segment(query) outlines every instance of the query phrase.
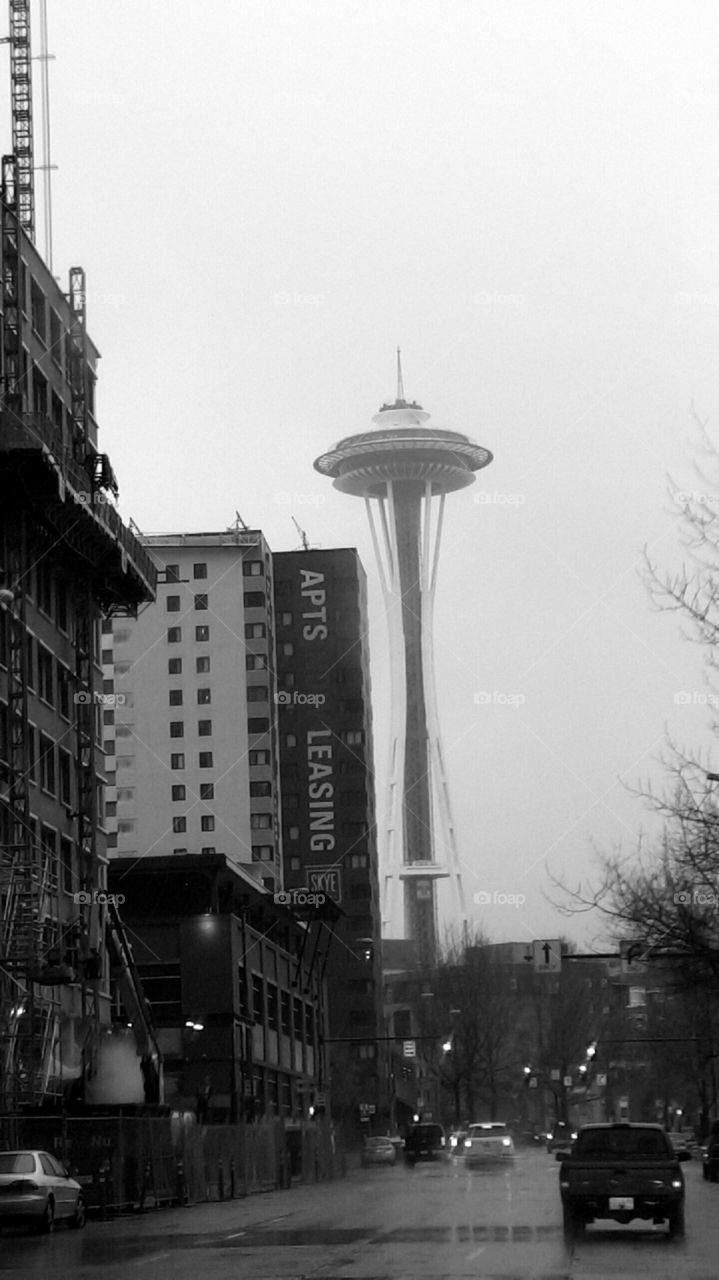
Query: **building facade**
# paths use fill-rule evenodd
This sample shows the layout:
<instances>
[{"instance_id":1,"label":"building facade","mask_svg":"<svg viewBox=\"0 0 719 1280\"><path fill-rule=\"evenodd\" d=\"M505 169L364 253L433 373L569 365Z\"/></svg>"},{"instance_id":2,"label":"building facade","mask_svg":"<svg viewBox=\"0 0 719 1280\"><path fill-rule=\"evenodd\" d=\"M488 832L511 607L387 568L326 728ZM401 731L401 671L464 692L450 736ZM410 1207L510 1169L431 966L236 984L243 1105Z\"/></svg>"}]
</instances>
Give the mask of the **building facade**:
<instances>
[{"instance_id":1,"label":"building facade","mask_svg":"<svg viewBox=\"0 0 719 1280\"><path fill-rule=\"evenodd\" d=\"M272 558L260 532L233 530L223 533L159 535L142 539L159 567L158 602L133 621L117 620L104 636L102 657L106 679L114 680L115 714L106 731L105 751L115 767L115 790L108 793L111 848L120 856L222 854L238 864L255 864L265 889L281 888L281 857L273 645L274 641Z\"/></svg>"},{"instance_id":2,"label":"building facade","mask_svg":"<svg viewBox=\"0 0 719 1280\"><path fill-rule=\"evenodd\" d=\"M134 959L152 1009L164 1061L165 1101L176 1111L194 1111L201 1122L250 1121L273 1115L296 1120L306 1118L311 1106L320 1106L327 1083L325 1066L326 984L323 975L330 945L332 909L304 920L274 901L274 896L258 885L250 870L220 854L114 859L109 870L112 890L123 896L122 913L132 932Z\"/></svg>"},{"instance_id":3,"label":"building facade","mask_svg":"<svg viewBox=\"0 0 719 1280\"><path fill-rule=\"evenodd\" d=\"M367 615L366 576L355 549L328 549L274 554L278 723L285 892L288 898L302 890L328 896L343 912L336 925L337 943L331 955L329 997L331 1097L335 1117L367 1127L371 1117L388 1117L385 1052L381 1015L380 910Z\"/></svg>"},{"instance_id":4,"label":"building facade","mask_svg":"<svg viewBox=\"0 0 719 1280\"><path fill-rule=\"evenodd\" d=\"M0 1110L89 1102L102 1090L101 1040L110 1025L110 967L121 933L109 918L106 896L106 774L100 718L106 708L100 663L101 618L135 611L154 596L156 573L147 551L121 521L113 503L118 488L108 458L99 452L94 393L98 353L85 332L85 274L74 268L66 296L18 225L10 191L4 182L2 209L3 303L2 326L4 388L0 426Z\"/></svg>"}]
</instances>

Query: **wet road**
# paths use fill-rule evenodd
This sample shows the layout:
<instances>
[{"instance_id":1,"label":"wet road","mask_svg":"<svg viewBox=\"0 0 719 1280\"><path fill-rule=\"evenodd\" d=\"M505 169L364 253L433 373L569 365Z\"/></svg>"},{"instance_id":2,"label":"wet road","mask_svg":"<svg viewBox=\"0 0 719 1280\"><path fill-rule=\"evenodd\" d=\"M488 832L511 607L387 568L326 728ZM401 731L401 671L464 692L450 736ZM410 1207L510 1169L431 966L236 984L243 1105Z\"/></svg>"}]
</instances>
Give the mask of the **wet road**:
<instances>
[{"instance_id":1,"label":"wet road","mask_svg":"<svg viewBox=\"0 0 719 1280\"><path fill-rule=\"evenodd\" d=\"M622 1229L608 1223L588 1228L585 1240L568 1249L563 1240L557 1183L558 1165L541 1151L519 1152L512 1168L467 1172L461 1164L355 1170L343 1181L253 1197L241 1201L156 1212L103 1224L91 1222L81 1234L60 1227L50 1239L5 1232L0 1241L0 1280L8 1273L21 1280L71 1280L124 1280L128 1277L157 1280L456 1280L481 1277L487 1280L719 1280L719 1185L703 1183L697 1161L687 1164L687 1237L669 1241L664 1228L633 1224Z\"/></svg>"}]
</instances>

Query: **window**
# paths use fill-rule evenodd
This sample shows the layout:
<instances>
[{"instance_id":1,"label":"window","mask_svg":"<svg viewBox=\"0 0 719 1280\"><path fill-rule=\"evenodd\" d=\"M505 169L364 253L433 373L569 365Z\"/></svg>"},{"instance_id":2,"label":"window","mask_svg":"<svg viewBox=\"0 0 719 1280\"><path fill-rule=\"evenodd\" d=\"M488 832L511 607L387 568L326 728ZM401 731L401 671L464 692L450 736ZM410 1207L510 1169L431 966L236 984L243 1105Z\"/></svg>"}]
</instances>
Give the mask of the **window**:
<instances>
[{"instance_id":1,"label":"window","mask_svg":"<svg viewBox=\"0 0 719 1280\"><path fill-rule=\"evenodd\" d=\"M297 738L295 734L286 734L285 737L285 743L286 747L295 747L297 744Z\"/></svg>"},{"instance_id":2,"label":"window","mask_svg":"<svg viewBox=\"0 0 719 1280\"><path fill-rule=\"evenodd\" d=\"M289 861L290 865L290 870L295 871L301 870L301 858L296 856L292 856Z\"/></svg>"},{"instance_id":3,"label":"window","mask_svg":"<svg viewBox=\"0 0 719 1280\"><path fill-rule=\"evenodd\" d=\"M181 770L185 768L185 758L184 753L173 753L170 757L170 766L172 770Z\"/></svg>"},{"instance_id":4,"label":"window","mask_svg":"<svg viewBox=\"0 0 719 1280\"><path fill-rule=\"evenodd\" d=\"M272 823L272 818L271 814L263 813L250 814L250 825L252 830L266 830L271 829Z\"/></svg>"},{"instance_id":5,"label":"window","mask_svg":"<svg viewBox=\"0 0 719 1280\"><path fill-rule=\"evenodd\" d=\"M170 736L173 738L178 738L184 736L184 722L180 721L170 722Z\"/></svg>"},{"instance_id":6,"label":"window","mask_svg":"<svg viewBox=\"0 0 719 1280\"><path fill-rule=\"evenodd\" d=\"M201 800L210 800L214 799L214 783L200 783L199 791Z\"/></svg>"},{"instance_id":7,"label":"window","mask_svg":"<svg viewBox=\"0 0 719 1280\"><path fill-rule=\"evenodd\" d=\"M194 579L207 579L207 563L195 563L193 566L193 575Z\"/></svg>"},{"instance_id":8,"label":"window","mask_svg":"<svg viewBox=\"0 0 719 1280\"><path fill-rule=\"evenodd\" d=\"M285 689L294 689L296 682L295 674L291 672L286 672L282 677L282 684Z\"/></svg>"},{"instance_id":9,"label":"window","mask_svg":"<svg viewBox=\"0 0 719 1280\"><path fill-rule=\"evenodd\" d=\"M280 991L280 1020L281 1030L284 1035L289 1036L291 1032L291 999L290 994L286 991Z\"/></svg>"},{"instance_id":10,"label":"window","mask_svg":"<svg viewBox=\"0 0 719 1280\"><path fill-rule=\"evenodd\" d=\"M282 652L284 656L293 656L294 652L294 646L292 642L288 642L282 644Z\"/></svg>"},{"instance_id":11,"label":"window","mask_svg":"<svg viewBox=\"0 0 719 1280\"><path fill-rule=\"evenodd\" d=\"M264 797L271 796L272 792L272 785L270 781L250 782L250 797Z\"/></svg>"},{"instance_id":12,"label":"window","mask_svg":"<svg viewBox=\"0 0 719 1280\"><path fill-rule=\"evenodd\" d=\"M288 832L288 838L293 841L299 840L300 834L300 830L299 826L294 825L289 827Z\"/></svg>"},{"instance_id":13,"label":"window","mask_svg":"<svg viewBox=\"0 0 719 1280\"><path fill-rule=\"evenodd\" d=\"M50 652L38 644L37 653L38 691L40 698L51 705L54 705L53 690L54 662Z\"/></svg>"},{"instance_id":14,"label":"window","mask_svg":"<svg viewBox=\"0 0 719 1280\"><path fill-rule=\"evenodd\" d=\"M363 741L363 733L360 729L356 731L347 731L342 736L344 742L348 745L361 745Z\"/></svg>"},{"instance_id":15,"label":"window","mask_svg":"<svg viewBox=\"0 0 719 1280\"><path fill-rule=\"evenodd\" d=\"M246 639L258 639L266 637L266 627L264 623L250 623L245 625L244 634Z\"/></svg>"},{"instance_id":16,"label":"window","mask_svg":"<svg viewBox=\"0 0 719 1280\"><path fill-rule=\"evenodd\" d=\"M297 793L286 793L283 798L285 810L296 810L299 808L300 798Z\"/></svg>"},{"instance_id":17,"label":"window","mask_svg":"<svg viewBox=\"0 0 719 1280\"><path fill-rule=\"evenodd\" d=\"M207 642L210 638L210 629L208 625L202 625L200 626L196 626L195 631L195 639L199 642Z\"/></svg>"},{"instance_id":18,"label":"window","mask_svg":"<svg viewBox=\"0 0 719 1280\"><path fill-rule=\"evenodd\" d=\"M37 780L36 770L37 752L37 732L34 726L30 725L28 729L28 777L31 783L35 784Z\"/></svg>"},{"instance_id":19,"label":"window","mask_svg":"<svg viewBox=\"0 0 719 1280\"><path fill-rule=\"evenodd\" d=\"M180 566L177 564L167 564L165 567L165 579L166 583L178 583L180 580Z\"/></svg>"},{"instance_id":20,"label":"window","mask_svg":"<svg viewBox=\"0 0 719 1280\"><path fill-rule=\"evenodd\" d=\"M270 761L270 752L267 750L254 750L249 752L249 762L250 766L254 766L269 765Z\"/></svg>"},{"instance_id":21,"label":"window","mask_svg":"<svg viewBox=\"0 0 719 1280\"><path fill-rule=\"evenodd\" d=\"M118 802L133 802L135 794L135 787L118 787L116 794Z\"/></svg>"},{"instance_id":22,"label":"window","mask_svg":"<svg viewBox=\"0 0 719 1280\"><path fill-rule=\"evenodd\" d=\"M182 674L182 658L170 658L168 661L168 674L175 675Z\"/></svg>"},{"instance_id":23,"label":"window","mask_svg":"<svg viewBox=\"0 0 719 1280\"><path fill-rule=\"evenodd\" d=\"M364 853L352 853L350 860L350 866L356 869L368 867L368 856Z\"/></svg>"},{"instance_id":24,"label":"window","mask_svg":"<svg viewBox=\"0 0 719 1280\"><path fill-rule=\"evenodd\" d=\"M244 592L244 604L245 608L264 608L265 604L265 597L263 592Z\"/></svg>"},{"instance_id":25,"label":"window","mask_svg":"<svg viewBox=\"0 0 719 1280\"><path fill-rule=\"evenodd\" d=\"M182 855L187 854L188 851L186 847L179 847L172 850L173 855Z\"/></svg>"},{"instance_id":26,"label":"window","mask_svg":"<svg viewBox=\"0 0 719 1280\"><path fill-rule=\"evenodd\" d=\"M246 670L265 670L267 667L267 656L262 654L246 654L245 661Z\"/></svg>"},{"instance_id":27,"label":"window","mask_svg":"<svg viewBox=\"0 0 719 1280\"><path fill-rule=\"evenodd\" d=\"M40 757L39 761L40 775L40 786L45 791L55 795L56 786L55 763L55 744L46 734L40 733L39 740Z\"/></svg>"},{"instance_id":28,"label":"window","mask_svg":"<svg viewBox=\"0 0 719 1280\"><path fill-rule=\"evenodd\" d=\"M56 619L58 627L63 633L68 634L68 603L67 588L65 582L61 579L56 580Z\"/></svg>"},{"instance_id":29,"label":"window","mask_svg":"<svg viewBox=\"0 0 719 1280\"><path fill-rule=\"evenodd\" d=\"M208 610L208 595L204 593L194 595L194 606L195 610Z\"/></svg>"},{"instance_id":30,"label":"window","mask_svg":"<svg viewBox=\"0 0 719 1280\"><path fill-rule=\"evenodd\" d=\"M38 608L44 612L47 616L52 616L53 582L51 567L45 562L41 562L38 566L37 571L37 600Z\"/></svg>"},{"instance_id":31,"label":"window","mask_svg":"<svg viewBox=\"0 0 719 1280\"><path fill-rule=\"evenodd\" d=\"M272 862L274 859L273 846L269 845L253 846L252 847L252 860L255 861Z\"/></svg>"},{"instance_id":32,"label":"window","mask_svg":"<svg viewBox=\"0 0 719 1280\"><path fill-rule=\"evenodd\" d=\"M180 627L170 627L167 632L167 639L168 643L180 643L182 638L181 629Z\"/></svg>"},{"instance_id":33,"label":"window","mask_svg":"<svg viewBox=\"0 0 719 1280\"><path fill-rule=\"evenodd\" d=\"M171 689L169 692L169 705L174 706L180 706L183 702L183 695L182 690L176 689Z\"/></svg>"},{"instance_id":34,"label":"window","mask_svg":"<svg viewBox=\"0 0 719 1280\"><path fill-rule=\"evenodd\" d=\"M198 720L198 736L211 736L212 732L212 720Z\"/></svg>"},{"instance_id":35,"label":"window","mask_svg":"<svg viewBox=\"0 0 719 1280\"><path fill-rule=\"evenodd\" d=\"M201 849L201 855L212 855L216 854L216 846L202 846Z\"/></svg>"},{"instance_id":36,"label":"window","mask_svg":"<svg viewBox=\"0 0 719 1280\"><path fill-rule=\"evenodd\" d=\"M269 732L269 719L264 717L252 718L248 719L248 733L252 735L257 735Z\"/></svg>"},{"instance_id":37,"label":"window","mask_svg":"<svg viewBox=\"0 0 719 1280\"><path fill-rule=\"evenodd\" d=\"M285 612L287 611L281 613L280 618L281 625L286 626L291 626L293 622L293 616L292 612Z\"/></svg>"},{"instance_id":38,"label":"window","mask_svg":"<svg viewBox=\"0 0 719 1280\"><path fill-rule=\"evenodd\" d=\"M186 832L187 828L186 819L185 817L173 817L172 822L172 827L173 833L181 833Z\"/></svg>"},{"instance_id":39,"label":"window","mask_svg":"<svg viewBox=\"0 0 719 1280\"><path fill-rule=\"evenodd\" d=\"M278 990L276 984L272 983L267 983L267 1025L270 1030L277 1030L278 1026Z\"/></svg>"},{"instance_id":40,"label":"window","mask_svg":"<svg viewBox=\"0 0 719 1280\"><path fill-rule=\"evenodd\" d=\"M44 294L42 289L35 279L31 279L31 315L33 331L44 341L46 336L46 322L45 299Z\"/></svg>"},{"instance_id":41,"label":"window","mask_svg":"<svg viewBox=\"0 0 719 1280\"><path fill-rule=\"evenodd\" d=\"M58 367L62 368L62 332L60 318L54 310L50 309L50 352L53 360Z\"/></svg>"},{"instance_id":42,"label":"window","mask_svg":"<svg viewBox=\"0 0 719 1280\"><path fill-rule=\"evenodd\" d=\"M210 688L197 688L197 703L200 705L209 705L211 702L211 692Z\"/></svg>"},{"instance_id":43,"label":"window","mask_svg":"<svg viewBox=\"0 0 719 1280\"><path fill-rule=\"evenodd\" d=\"M171 789L172 801L184 801L186 797L186 786L178 783L177 785L173 785Z\"/></svg>"},{"instance_id":44,"label":"window","mask_svg":"<svg viewBox=\"0 0 719 1280\"><path fill-rule=\"evenodd\" d=\"M264 568L263 564L261 560L253 561L245 560L243 563L243 575L248 577L255 576L262 576Z\"/></svg>"},{"instance_id":45,"label":"window","mask_svg":"<svg viewBox=\"0 0 719 1280\"><path fill-rule=\"evenodd\" d=\"M195 668L197 674L209 673L211 668L211 660L209 654L196 657Z\"/></svg>"},{"instance_id":46,"label":"window","mask_svg":"<svg viewBox=\"0 0 719 1280\"><path fill-rule=\"evenodd\" d=\"M252 978L253 1000L253 1012L256 1021L262 1023L264 1019L264 994L263 981L261 975L253 974Z\"/></svg>"},{"instance_id":47,"label":"window","mask_svg":"<svg viewBox=\"0 0 719 1280\"><path fill-rule=\"evenodd\" d=\"M59 793L60 802L70 807L72 804L72 783L71 756L67 751L61 748L58 753Z\"/></svg>"},{"instance_id":48,"label":"window","mask_svg":"<svg viewBox=\"0 0 719 1280\"><path fill-rule=\"evenodd\" d=\"M73 845L71 840L66 837L61 837L60 844L60 854L62 881L62 886L65 892L72 894L73 890L74 871L73 864Z\"/></svg>"},{"instance_id":49,"label":"window","mask_svg":"<svg viewBox=\"0 0 719 1280\"><path fill-rule=\"evenodd\" d=\"M215 816L205 814L201 816L201 832L213 832L215 829Z\"/></svg>"},{"instance_id":50,"label":"window","mask_svg":"<svg viewBox=\"0 0 719 1280\"><path fill-rule=\"evenodd\" d=\"M213 752L199 752L199 768L213 768Z\"/></svg>"},{"instance_id":51,"label":"window","mask_svg":"<svg viewBox=\"0 0 719 1280\"><path fill-rule=\"evenodd\" d=\"M172 612L180 611L181 603L181 599L179 595L169 595L166 600L166 607L167 611Z\"/></svg>"},{"instance_id":52,"label":"window","mask_svg":"<svg viewBox=\"0 0 719 1280\"><path fill-rule=\"evenodd\" d=\"M247 690L247 702L264 702L268 701L269 695L269 690L267 685L257 685L255 686L249 686Z\"/></svg>"}]
</instances>

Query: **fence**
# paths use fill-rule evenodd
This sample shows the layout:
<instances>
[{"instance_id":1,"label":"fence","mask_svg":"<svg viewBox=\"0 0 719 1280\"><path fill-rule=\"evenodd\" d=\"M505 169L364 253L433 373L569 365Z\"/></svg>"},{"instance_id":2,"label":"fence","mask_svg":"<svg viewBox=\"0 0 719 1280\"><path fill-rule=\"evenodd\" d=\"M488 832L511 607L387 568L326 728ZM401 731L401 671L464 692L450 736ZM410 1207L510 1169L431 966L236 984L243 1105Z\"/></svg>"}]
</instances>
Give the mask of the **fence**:
<instances>
[{"instance_id":1,"label":"fence","mask_svg":"<svg viewBox=\"0 0 719 1280\"><path fill-rule=\"evenodd\" d=\"M112 1212L240 1197L262 1191L290 1187L293 1178L308 1182L329 1180L344 1172L344 1158L327 1123L287 1124L278 1118L251 1125L183 1125L169 1117L103 1116L62 1118L53 1116L0 1118L0 1139L3 1147L50 1150L65 1162L84 1187L87 1206L105 1215Z\"/></svg>"}]
</instances>

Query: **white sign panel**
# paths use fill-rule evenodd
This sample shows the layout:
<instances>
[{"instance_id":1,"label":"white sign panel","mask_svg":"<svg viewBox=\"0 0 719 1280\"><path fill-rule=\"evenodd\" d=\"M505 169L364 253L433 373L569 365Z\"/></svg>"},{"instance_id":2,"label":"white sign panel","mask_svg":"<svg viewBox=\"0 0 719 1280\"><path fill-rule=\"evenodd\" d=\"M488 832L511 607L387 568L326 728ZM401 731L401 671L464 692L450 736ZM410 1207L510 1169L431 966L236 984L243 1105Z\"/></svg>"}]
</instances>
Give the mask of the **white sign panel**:
<instances>
[{"instance_id":1,"label":"white sign panel","mask_svg":"<svg viewBox=\"0 0 719 1280\"><path fill-rule=\"evenodd\" d=\"M532 945L535 971L547 973L557 973L561 971L561 943L559 939L534 940Z\"/></svg>"}]
</instances>

